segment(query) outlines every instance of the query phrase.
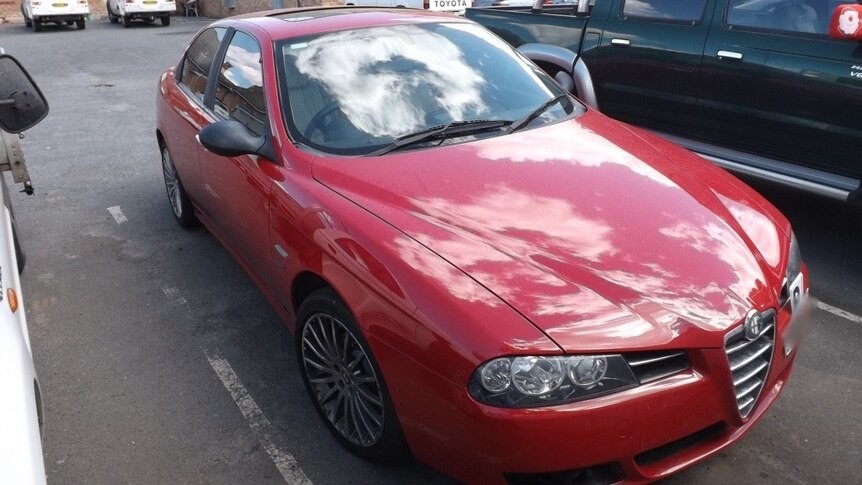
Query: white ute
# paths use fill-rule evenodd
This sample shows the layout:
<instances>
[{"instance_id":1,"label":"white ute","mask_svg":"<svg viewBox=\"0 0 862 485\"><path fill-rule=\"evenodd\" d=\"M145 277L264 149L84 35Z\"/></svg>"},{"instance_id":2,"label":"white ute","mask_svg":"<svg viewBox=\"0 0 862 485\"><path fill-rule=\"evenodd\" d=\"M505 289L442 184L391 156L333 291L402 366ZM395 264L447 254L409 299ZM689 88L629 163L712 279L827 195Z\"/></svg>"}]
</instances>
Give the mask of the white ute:
<instances>
[{"instance_id":1,"label":"white ute","mask_svg":"<svg viewBox=\"0 0 862 485\"><path fill-rule=\"evenodd\" d=\"M44 485L46 481L41 439L42 423L41 393L33 361L19 273L23 266L23 254L18 240L5 172L10 172L15 183L23 183L25 192L33 194L24 161L18 133L37 124L48 113L48 106L41 92L20 64L0 49L0 188L3 204L0 208L0 390L0 482L19 485Z\"/></svg>"},{"instance_id":2,"label":"white ute","mask_svg":"<svg viewBox=\"0 0 862 485\"><path fill-rule=\"evenodd\" d=\"M76 25L80 31L86 28L86 19L90 13L88 0L21 0L21 10L27 27L32 27L35 32L41 32L44 23L53 23L57 25Z\"/></svg>"},{"instance_id":3,"label":"white ute","mask_svg":"<svg viewBox=\"0 0 862 485\"><path fill-rule=\"evenodd\" d=\"M154 22L158 17L164 27L170 25L170 15L177 10L175 0L107 0L106 7L109 19L111 23L117 23L121 20L124 27L130 27L132 20L142 20L146 22Z\"/></svg>"}]
</instances>

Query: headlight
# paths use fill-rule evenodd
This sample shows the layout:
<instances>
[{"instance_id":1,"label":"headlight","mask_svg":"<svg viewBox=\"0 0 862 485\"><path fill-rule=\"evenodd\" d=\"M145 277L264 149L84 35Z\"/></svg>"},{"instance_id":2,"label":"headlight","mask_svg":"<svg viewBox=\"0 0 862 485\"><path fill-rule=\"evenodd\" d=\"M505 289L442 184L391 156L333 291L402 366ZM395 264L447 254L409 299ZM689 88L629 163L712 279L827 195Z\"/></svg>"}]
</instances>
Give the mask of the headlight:
<instances>
[{"instance_id":1,"label":"headlight","mask_svg":"<svg viewBox=\"0 0 862 485\"><path fill-rule=\"evenodd\" d=\"M625 360L619 355L582 355L578 356L525 356L497 358L483 364L475 371L468 386L469 394L479 402L499 407L520 408L548 406L572 402L616 392L636 386L637 381Z\"/></svg>"},{"instance_id":2,"label":"headlight","mask_svg":"<svg viewBox=\"0 0 862 485\"><path fill-rule=\"evenodd\" d=\"M787 301L789 297L789 288L793 283L801 271L802 259L801 254L795 234L791 234L791 240L787 266L785 274L785 278L781 293L780 305L783 306Z\"/></svg>"}]
</instances>

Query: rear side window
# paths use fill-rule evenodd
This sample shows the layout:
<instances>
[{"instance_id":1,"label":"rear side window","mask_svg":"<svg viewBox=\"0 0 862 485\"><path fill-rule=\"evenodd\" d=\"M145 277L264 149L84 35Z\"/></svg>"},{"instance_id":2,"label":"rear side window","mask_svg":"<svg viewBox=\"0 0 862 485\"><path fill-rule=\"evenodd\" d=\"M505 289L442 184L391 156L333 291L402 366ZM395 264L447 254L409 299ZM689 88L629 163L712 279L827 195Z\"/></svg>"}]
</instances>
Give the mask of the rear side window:
<instances>
[{"instance_id":1,"label":"rear side window","mask_svg":"<svg viewBox=\"0 0 862 485\"><path fill-rule=\"evenodd\" d=\"M701 21L703 17L707 0L625 0L623 7L623 16L649 19L665 21L695 23Z\"/></svg>"},{"instance_id":2,"label":"rear side window","mask_svg":"<svg viewBox=\"0 0 862 485\"><path fill-rule=\"evenodd\" d=\"M236 120L248 127L254 134L263 135L266 124L266 108L264 99L262 66L261 61L261 49L256 40L247 34L237 31L234 35L227 49L223 62L221 63L215 97L214 111L219 116Z\"/></svg>"},{"instance_id":3,"label":"rear side window","mask_svg":"<svg viewBox=\"0 0 862 485\"><path fill-rule=\"evenodd\" d=\"M217 52L220 43L226 32L226 28L212 28L204 31L195 39L188 49L181 68L180 83L186 86L198 100L203 101L210 69Z\"/></svg>"},{"instance_id":4,"label":"rear side window","mask_svg":"<svg viewBox=\"0 0 862 485\"><path fill-rule=\"evenodd\" d=\"M852 3L852 0L785 0L761 1L751 0L730 0L725 21L729 26L734 27L773 30L794 33L816 34L827 35L833 12L838 5L844 3Z\"/></svg>"}]
</instances>

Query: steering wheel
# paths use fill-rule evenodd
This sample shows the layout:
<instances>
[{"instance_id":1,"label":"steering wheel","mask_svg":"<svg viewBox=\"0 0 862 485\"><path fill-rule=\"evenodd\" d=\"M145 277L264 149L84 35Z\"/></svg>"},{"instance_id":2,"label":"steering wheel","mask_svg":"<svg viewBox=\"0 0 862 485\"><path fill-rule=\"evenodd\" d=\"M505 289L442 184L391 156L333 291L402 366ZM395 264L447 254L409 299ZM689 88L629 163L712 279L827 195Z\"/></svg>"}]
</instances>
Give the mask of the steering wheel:
<instances>
[{"instance_id":1,"label":"steering wheel","mask_svg":"<svg viewBox=\"0 0 862 485\"><path fill-rule=\"evenodd\" d=\"M339 109L339 105L336 101L332 101L322 109L315 114L308 123L303 133L304 138L311 139L315 131L319 131L323 134L325 134L329 126L334 123L337 117L329 117Z\"/></svg>"}]
</instances>

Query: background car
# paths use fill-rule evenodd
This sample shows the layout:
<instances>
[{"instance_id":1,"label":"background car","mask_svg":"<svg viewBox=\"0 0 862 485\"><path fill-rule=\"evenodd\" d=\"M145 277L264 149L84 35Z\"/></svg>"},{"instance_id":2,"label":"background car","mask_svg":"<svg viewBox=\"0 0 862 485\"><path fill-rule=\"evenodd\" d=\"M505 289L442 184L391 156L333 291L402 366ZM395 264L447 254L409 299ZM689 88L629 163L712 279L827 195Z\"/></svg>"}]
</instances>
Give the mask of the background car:
<instances>
[{"instance_id":1,"label":"background car","mask_svg":"<svg viewBox=\"0 0 862 485\"><path fill-rule=\"evenodd\" d=\"M90 13L88 0L65 0L57 2L47 2L28 0L22 0L21 5L21 10L26 26L33 28L34 32L41 32L42 28L45 23L52 23L58 25L76 25L77 29L82 30L86 28L86 20Z\"/></svg>"},{"instance_id":2,"label":"background car","mask_svg":"<svg viewBox=\"0 0 862 485\"><path fill-rule=\"evenodd\" d=\"M176 11L176 5L175 0L106 0L106 8L110 23L117 23L121 21L124 27L130 27L133 20L138 20L152 24L158 18L163 26L169 26L171 20L170 15Z\"/></svg>"},{"instance_id":3,"label":"background car","mask_svg":"<svg viewBox=\"0 0 862 485\"><path fill-rule=\"evenodd\" d=\"M0 395L0 472L4 483L27 484L45 484L45 473L41 444L42 410L41 393L33 362L19 274L23 269L24 259L18 237L6 179L9 170L15 182L24 184L25 191L32 192L17 134L35 125L47 115L48 107L43 95L24 69L15 59L2 53L0 48L0 188L4 205L0 211L0 386L4 390Z\"/></svg>"},{"instance_id":4,"label":"background car","mask_svg":"<svg viewBox=\"0 0 862 485\"><path fill-rule=\"evenodd\" d=\"M528 483L589 477L601 483L656 480L702 460L738 440L774 403L791 373L801 330L808 315L808 275L788 220L753 190L690 152L640 130L615 122L571 97L553 79L483 27L455 16L400 9L310 8L221 20L200 31L178 63L159 80L156 133L168 199L176 222L187 228L201 221L248 272L294 335L298 367L315 408L336 439L359 456L387 461L409 450L420 460L469 483Z\"/></svg>"}]
</instances>

